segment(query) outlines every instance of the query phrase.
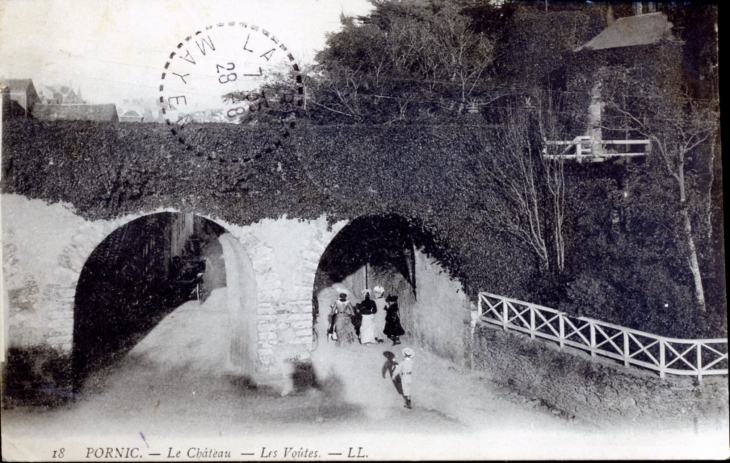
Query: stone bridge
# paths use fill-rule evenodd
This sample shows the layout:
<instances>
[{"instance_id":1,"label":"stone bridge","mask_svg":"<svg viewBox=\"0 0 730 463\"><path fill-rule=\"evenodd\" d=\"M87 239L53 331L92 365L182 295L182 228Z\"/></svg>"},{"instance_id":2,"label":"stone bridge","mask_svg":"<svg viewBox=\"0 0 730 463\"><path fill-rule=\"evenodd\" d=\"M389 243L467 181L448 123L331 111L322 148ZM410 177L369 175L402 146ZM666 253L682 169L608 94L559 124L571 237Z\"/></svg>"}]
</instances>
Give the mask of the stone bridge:
<instances>
[{"instance_id":1,"label":"stone bridge","mask_svg":"<svg viewBox=\"0 0 730 463\"><path fill-rule=\"evenodd\" d=\"M401 309L404 325L414 339L461 364L469 363L473 305L466 296L461 285L431 258L406 240L403 246L412 263L403 276L393 269L399 265L368 270L367 258L355 262L345 279L316 278L327 250L337 256L356 253L357 238L345 220L329 226L324 216L316 220L269 219L243 226L225 222L200 210L196 215L221 227L224 233L219 236L224 263L229 323L220 334L230 338L231 347L227 364L232 373L248 377L256 383L284 389L293 363L307 359L313 347L313 321L318 309L318 297L328 296L327 287L344 286L360 300L360 291L367 285L383 284L389 291L406 292ZM88 220L75 213L74 208L62 203L51 204L19 195L3 194L2 207L5 336L4 351L11 366L14 356L30 359L33 377L24 380L62 390L72 387L69 378L74 375L72 358L84 328L79 322L80 289L79 282L95 251L116 232L154 216L179 217L185 214L173 209L134 213L112 220ZM103 335L115 337L113 325ZM113 255L114 259L129 259L128 255ZM371 219L364 217L359 221L366 223ZM12 387L31 387L27 384Z\"/></svg>"},{"instance_id":2,"label":"stone bridge","mask_svg":"<svg viewBox=\"0 0 730 463\"><path fill-rule=\"evenodd\" d=\"M415 134L411 127L311 127L293 132L280 149L265 150L266 133L213 124L205 129L206 158L181 151L165 127L150 124L30 123L4 125L2 214L4 326L3 400L11 397L15 403L49 404L75 390L84 374L107 368L147 333L182 300L178 297L155 299L154 286L174 281L171 262L191 235L189 225L201 227L200 259L210 259L220 279L216 288L225 287L226 313L219 334L230 347L224 363L231 374L286 391L298 362L306 361L315 347L313 326L317 315L325 312L340 286L360 300L362 288L380 285L400 297L401 319L412 344L424 346L457 364L487 371L491 379L571 413L580 413L574 404L585 404L588 415L609 389L615 392L618 413L638 409L652 411L657 393L645 393L647 405L631 405L637 391L665 390L668 398L680 395L693 407L727 410L727 385L703 381L702 385L652 378L637 382L633 373L587 361L573 354L476 325L476 307L467 295L483 290L519 298L537 283L534 256L507 234L494 233L493 217L483 211L483 193L474 169L480 155L471 126L430 127ZM661 402L667 406L660 416L678 416L686 406L676 400ZM154 269L144 268L158 250L164 264ZM455 263L464 281L452 278L445 266ZM121 285L117 275L137 276ZM430 253L442 253L443 268ZM106 299L96 297L95 291L114 295ZM243 146L250 156L247 161L239 155Z\"/></svg>"}]
</instances>

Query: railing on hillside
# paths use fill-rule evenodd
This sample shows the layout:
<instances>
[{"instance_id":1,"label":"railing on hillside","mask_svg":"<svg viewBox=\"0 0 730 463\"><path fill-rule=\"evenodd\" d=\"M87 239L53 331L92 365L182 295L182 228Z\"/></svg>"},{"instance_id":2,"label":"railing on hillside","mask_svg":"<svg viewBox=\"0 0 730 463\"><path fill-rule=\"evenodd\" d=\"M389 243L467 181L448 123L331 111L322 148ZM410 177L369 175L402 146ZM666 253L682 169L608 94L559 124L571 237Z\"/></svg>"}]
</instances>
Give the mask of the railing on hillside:
<instances>
[{"instance_id":1,"label":"railing on hillside","mask_svg":"<svg viewBox=\"0 0 730 463\"><path fill-rule=\"evenodd\" d=\"M644 156L648 155L651 149L651 141L647 139L635 140L595 140L590 136L579 136L569 141L545 141L545 145L543 155L544 159L557 160L576 160L579 162L601 162L608 158L619 157L631 157ZM548 153L548 147L566 147L557 153ZM640 151L632 152L631 150L637 147L641 147ZM630 151L622 151L626 149Z\"/></svg>"},{"instance_id":2,"label":"railing on hillside","mask_svg":"<svg viewBox=\"0 0 730 463\"><path fill-rule=\"evenodd\" d=\"M574 317L550 308L489 293L483 292L479 294L479 320L500 326L505 330L517 331L529 334L531 338L539 337L557 342L562 347L569 346L590 352L592 357L601 356L621 362L627 367L636 366L658 371L661 378L668 374L697 376L700 381L704 375L728 375L728 339L685 340L668 338L583 317Z\"/></svg>"}]
</instances>

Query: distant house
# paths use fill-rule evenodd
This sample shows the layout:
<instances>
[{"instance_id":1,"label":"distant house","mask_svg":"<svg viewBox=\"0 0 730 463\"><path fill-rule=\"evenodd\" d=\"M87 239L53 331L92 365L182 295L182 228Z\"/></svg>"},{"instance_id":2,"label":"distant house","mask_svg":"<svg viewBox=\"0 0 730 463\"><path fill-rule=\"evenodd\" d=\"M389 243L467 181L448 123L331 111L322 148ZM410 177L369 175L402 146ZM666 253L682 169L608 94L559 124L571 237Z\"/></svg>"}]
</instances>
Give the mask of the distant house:
<instances>
[{"instance_id":1,"label":"distant house","mask_svg":"<svg viewBox=\"0 0 730 463\"><path fill-rule=\"evenodd\" d=\"M3 79L0 84L0 86L7 86L10 90L10 100L18 104L25 112L24 117L28 117L33 111L34 106L40 102L40 99L31 79Z\"/></svg>"},{"instance_id":2,"label":"distant house","mask_svg":"<svg viewBox=\"0 0 730 463\"><path fill-rule=\"evenodd\" d=\"M162 108L167 108L167 103L160 103L158 99L138 98L135 99L125 99L118 105L118 109L120 116L120 121L127 122L132 120L125 119L125 116L128 111L135 111L141 118L140 122L164 122L165 119L162 114ZM130 113L129 117L137 117ZM139 121L135 119L134 121Z\"/></svg>"},{"instance_id":3,"label":"distant house","mask_svg":"<svg viewBox=\"0 0 730 463\"><path fill-rule=\"evenodd\" d=\"M228 119L226 117L226 112L222 109L215 109L211 110L206 110L204 113L204 122L214 122L219 123L224 122L228 122Z\"/></svg>"},{"instance_id":4,"label":"distant house","mask_svg":"<svg viewBox=\"0 0 730 463\"><path fill-rule=\"evenodd\" d=\"M170 120L172 122L176 122L179 120L185 120L189 122L208 123L219 123L230 122L226 116L226 112L222 109L208 109L185 114L179 114L175 116L176 111L172 110L166 111L166 115Z\"/></svg>"},{"instance_id":5,"label":"distant house","mask_svg":"<svg viewBox=\"0 0 730 463\"><path fill-rule=\"evenodd\" d=\"M43 104L83 104L85 103L79 94L75 92L69 86L52 86L44 85L39 90L40 97Z\"/></svg>"},{"instance_id":6,"label":"distant house","mask_svg":"<svg viewBox=\"0 0 730 463\"><path fill-rule=\"evenodd\" d=\"M119 117L119 122L143 122L144 118L140 113L135 110L127 110L122 113Z\"/></svg>"},{"instance_id":7,"label":"distant house","mask_svg":"<svg viewBox=\"0 0 730 463\"><path fill-rule=\"evenodd\" d=\"M594 161L600 161L613 156L643 156L651 147L647 140L633 139L628 131L606 130L608 120L615 116L605 110L605 85L619 77L627 82L625 89L626 98L640 96L642 87L663 85L662 80L671 78L667 66L673 65L673 57L677 57L682 45L672 33L672 24L664 13L656 12L617 19L591 40L575 49L563 73L565 79L560 90L575 94L584 93L588 104L585 120L586 126L569 128L575 139L548 142L558 150L550 158L580 159L585 158ZM630 74L639 79L625 79Z\"/></svg>"},{"instance_id":8,"label":"distant house","mask_svg":"<svg viewBox=\"0 0 730 463\"><path fill-rule=\"evenodd\" d=\"M158 117L159 112L157 111L153 112L153 111L149 109L145 109L142 116L142 121L145 122L156 122L159 116Z\"/></svg>"},{"instance_id":9,"label":"distant house","mask_svg":"<svg viewBox=\"0 0 730 463\"><path fill-rule=\"evenodd\" d=\"M45 105L36 105L34 115L37 119L50 121L57 120L81 120L90 121L119 122L119 118L117 112L115 104L96 104L92 105L82 104L63 105L55 104L49 104Z\"/></svg>"},{"instance_id":10,"label":"distant house","mask_svg":"<svg viewBox=\"0 0 730 463\"><path fill-rule=\"evenodd\" d=\"M2 95L2 120L19 119L23 119L27 117L25 109L16 101L10 100L10 88L6 86L0 86L0 91Z\"/></svg>"}]
</instances>

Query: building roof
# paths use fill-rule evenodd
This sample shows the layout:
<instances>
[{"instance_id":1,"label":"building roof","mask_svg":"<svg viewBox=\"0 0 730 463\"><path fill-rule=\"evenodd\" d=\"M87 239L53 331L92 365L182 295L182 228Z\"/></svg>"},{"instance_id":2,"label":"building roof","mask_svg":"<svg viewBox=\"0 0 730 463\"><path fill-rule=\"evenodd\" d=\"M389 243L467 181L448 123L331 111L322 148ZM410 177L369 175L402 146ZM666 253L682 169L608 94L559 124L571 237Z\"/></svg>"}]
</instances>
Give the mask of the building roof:
<instances>
[{"instance_id":1,"label":"building roof","mask_svg":"<svg viewBox=\"0 0 730 463\"><path fill-rule=\"evenodd\" d=\"M138 111L134 110L126 110L119 115L119 120L123 122L143 122L144 118Z\"/></svg>"},{"instance_id":2,"label":"building roof","mask_svg":"<svg viewBox=\"0 0 730 463\"><path fill-rule=\"evenodd\" d=\"M142 115L137 111L132 109L131 110L127 110L119 117L142 117Z\"/></svg>"},{"instance_id":3,"label":"building roof","mask_svg":"<svg viewBox=\"0 0 730 463\"><path fill-rule=\"evenodd\" d=\"M676 40L671 31L673 26L663 12L652 13L620 18L587 43L575 49L575 52L586 50L597 50L644 45L657 44L664 40Z\"/></svg>"},{"instance_id":4,"label":"building roof","mask_svg":"<svg viewBox=\"0 0 730 463\"><path fill-rule=\"evenodd\" d=\"M11 93L21 92L25 92L29 87L33 86L32 79L1 79L0 84L3 86L9 86Z\"/></svg>"},{"instance_id":5,"label":"building roof","mask_svg":"<svg viewBox=\"0 0 730 463\"><path fill-rule=\"evenodd\" d=\"M99 121L107 121L118 122L119 120L115 104L75 104L63 105L51 104L49 105L36 105L33 112L34 117L41 120L76 120Z\"/></svg>"}]
</instances>

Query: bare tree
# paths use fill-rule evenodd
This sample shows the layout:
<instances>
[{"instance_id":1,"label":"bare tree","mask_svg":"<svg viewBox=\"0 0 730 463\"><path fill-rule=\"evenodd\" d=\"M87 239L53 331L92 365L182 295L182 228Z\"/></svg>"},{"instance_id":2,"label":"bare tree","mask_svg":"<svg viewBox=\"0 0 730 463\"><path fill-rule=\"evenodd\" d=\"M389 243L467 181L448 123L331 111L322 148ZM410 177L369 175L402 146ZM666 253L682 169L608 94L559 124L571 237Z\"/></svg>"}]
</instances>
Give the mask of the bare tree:
<instances>
[{"instance_id":1,"label":"bare tree","mask_svg":"<svg viewBox=\"0 0 730 463\"><path fill-rule=\"evenodd\" d=\"M565 267L565 242L563 228L566 210L565 203L565 186L564 167L565 159L561 157L557 159L548 159L541 155L542 167L545 177L545 184L549 192L549 201L552 207L552 237L554 241L554 250L557 269L562 272ZM543 143L548 140L558 140L564 138L554 111L552 101L549 96L538 96L538 114L537 121L539 129L540 138Z\"/></svg>"},{"instance_id":2,"label":"bare tree","mask_svg":"<svg viewBox=\"0 0 730 463\"><path fill-rule=\"evenodd\" d=\"M641 98L628 99L623 95L607 100L607 107L616 111L621 117L616 119L623 121L624 126L618 128L624 130L632 130L651 140L654 150L661 158L666 168L666 173L674 180L677 187L677 197L682 228L680 232L686 242L688 251L688 264L694 281L696 302L699 309L705 312L706 304L702 278L688 200L688 181L690 156L694 153L699 157L703 154L695 152L703 145L711 144L708 162L703 165L712 174L715 138L717 131L719 115L717 102L691 99L685 90L666 94L658 93L645 95ZM617 129L614 123L609 129Z\"/></svg>"},{"instance_id":3,"label":"bare tree","mask_svg":"<svg viewBox=\"0 0 730 463\"><path fill-rule=\"evenodd\" d=\"M559 273L565 269L565 243L563 231L565 212L565 189L563 160L548 160L540 155L541 141L530 133L535 121L542 139L557 128L547 108L530 109L509 107L504 110L501 126L493 133L480 135L482 155L476 168L492 185L488 194L484 195L484 206L496 228L509 232L533 249L543 269L548 271L552 262Z\"/></svg>"},{"instance_id":4,"label":"bare tree","mask_svg":"<svg viewBox=\"0 0 730 463\"><path fill-rule=\"evenodd\" d=\"M436 13L425 14L427 10L414 10L412 16L396 16L391 20L385 43L384 54L391 79L411 79L423 86L426 98L434 100L440 86L458 87L458 99L457 112L461 113L477 85L484 85L484 75L494 59L494 44L482 34L476 34L471 29L469 19L459 14L458 9L451 7L445 7Z\"/></svg>"}]
</instances>

